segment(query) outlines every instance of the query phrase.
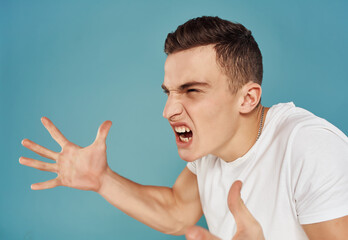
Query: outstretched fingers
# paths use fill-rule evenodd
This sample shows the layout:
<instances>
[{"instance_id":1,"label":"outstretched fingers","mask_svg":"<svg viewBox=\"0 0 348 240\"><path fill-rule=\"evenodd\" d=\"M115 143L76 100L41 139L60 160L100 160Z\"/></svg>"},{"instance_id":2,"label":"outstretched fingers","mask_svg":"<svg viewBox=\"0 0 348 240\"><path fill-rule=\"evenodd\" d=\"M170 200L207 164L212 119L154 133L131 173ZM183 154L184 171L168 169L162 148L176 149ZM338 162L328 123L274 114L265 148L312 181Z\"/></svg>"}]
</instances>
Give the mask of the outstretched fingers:
<instances>
[{"instance_id":1,"label":"outstretched fingers","mask_svg":"<svg viewBox=\"0 0 348 240\"><path fill-rule=\"evenodd\" d=\"M42 171L56 172L57 174L57 164L53 163L48 163L33 159L25 157L20 157L19 162L23 165L35 168Z\"/></svg>"},{"instance_id":2,"label":"outstretched fingers","mask_svg":"<svg viewBox=\"0 0 348 240\"><path fill-rule=\"evenodd\" d=\"M106 120L108 121L103 122L100 126L98 130L97 136L96 137L95 142L100 142L105 143L108 133L111 127L112 123L110 120Z\"/></svg>"},{"instance_id":3,"label":"outstretched fingers","mask_svg":"<svg viewBox=\"0 0 348 240\"><path fill-rule=\"evenodd\" d=\"M54 140L62 147L67 143L69 142L59 130L52 122L51 120L46 117L42 117L41 120L41 121L44 126L48 131Z\"/></svg>"},{"instance_id":4,"label":"outstretched fingers","mask_svg":"<svg viewBox=\"0 0 348 240\"><path fill-rule=\"evenodd\" d=\"M32 184L31 187L32 190L43 190L53 188L61 185L59 180L56 178L54 179L53 179L43 182Z\"/></svg>"},{"instance_id":5,"label":"outstretched fingers","mask_svg":"<svg viewBox=\"0 0 348 240\"><path fill-rule=\"evenodd\" d=\"M52 151L28 139L24 139L23 141L22 139L22 145L27 148L41 156L47 158L51 159L56 161L58 158L59 153Z\"/></svg>"}]
</instances>

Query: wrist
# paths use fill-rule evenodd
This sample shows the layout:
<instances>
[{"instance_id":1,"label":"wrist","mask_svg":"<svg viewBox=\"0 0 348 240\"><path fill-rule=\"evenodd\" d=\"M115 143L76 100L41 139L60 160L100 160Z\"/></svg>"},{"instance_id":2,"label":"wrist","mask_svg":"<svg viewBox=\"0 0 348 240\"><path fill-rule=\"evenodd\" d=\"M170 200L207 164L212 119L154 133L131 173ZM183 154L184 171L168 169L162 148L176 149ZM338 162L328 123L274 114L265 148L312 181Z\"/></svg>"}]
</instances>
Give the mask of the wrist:
<instances>
[{"instance_id":1,"label":"wrist","mask_svg":"<svg viewBox=\"0 0 348 240\"><path fill-rule=\"evenodd\" d=\"M104 172L100 177L99 183L99 187L95 192L99 193L101 196L103 192L111 178L114 173L111 169L112 168L108 167L107 168Z\"/></svg>"}]
</instances>

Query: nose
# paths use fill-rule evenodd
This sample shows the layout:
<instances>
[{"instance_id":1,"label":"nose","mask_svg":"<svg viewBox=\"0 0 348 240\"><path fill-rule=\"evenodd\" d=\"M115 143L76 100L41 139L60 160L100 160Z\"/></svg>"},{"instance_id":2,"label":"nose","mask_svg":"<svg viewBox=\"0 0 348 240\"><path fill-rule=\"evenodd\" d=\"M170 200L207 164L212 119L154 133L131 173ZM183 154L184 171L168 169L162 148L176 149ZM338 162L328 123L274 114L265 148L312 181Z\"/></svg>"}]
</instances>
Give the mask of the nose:
<instances>
[{"instance_id":1,"label":"nose","mask_svg":"<svg viewBox=\"0 0 348 240\"><path fill-rule=\"evenodd\" d=\"M183 107L181 103L172 95L169 95L166 104L163 111L163 117L169 120L170 121L175 121L179 119L183 112Z\"/></svg>"}]
</instances>

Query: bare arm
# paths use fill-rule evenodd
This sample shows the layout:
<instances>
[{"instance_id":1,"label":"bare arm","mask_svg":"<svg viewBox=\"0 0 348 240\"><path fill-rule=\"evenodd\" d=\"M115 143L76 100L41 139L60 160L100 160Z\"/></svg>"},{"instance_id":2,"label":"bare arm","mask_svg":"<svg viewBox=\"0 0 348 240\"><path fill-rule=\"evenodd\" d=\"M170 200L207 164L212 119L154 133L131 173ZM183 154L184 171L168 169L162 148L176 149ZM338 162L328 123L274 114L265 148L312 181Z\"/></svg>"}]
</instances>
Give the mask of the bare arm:
<instances>
[{"instance_id":1,"label":"bare arm","mask_svg":"<svg viewBox=\"0 0 348 240\"><path fill-rule=\"evenodd\" d=\"M196 176L185 168L179 176L173 188L153 186L144 186L133 182L111 171L104 177L102 186L99 192L103 197L113 205L130 216L157 230L168 234L179 235L185 234L185 229L189 226L194 225L202 215L201 206L198 191Z\"/></svg>"},{"instance_id":2,"label":"bare arm","mask_svg":"<svg viewBox=\"0 0 348 240\"><path fill-rule=\"evenodd\" d=\"M348 239L348 216L347 216L339 218L323 222L316 223L312 224L308 224L302 225L302 226L310 240L325 240L329 239L334 240L343 240Z\"/></svg>"},{"instance_id":3,"label":"bare arm","mask_svg":"<svg viewBox=\"0 0 348 240\"><path fill-rule=\"evenodd\" d=\"M196 176L186 168L182 171L173 187L174 188L151 186L146 186L135 183L119 175L111 170L107 164L106 149L106 138L112 123L106 120L100 127L96 139L90 146L83 148L67 140L48 118L42 118L42 122L53 138L62 148L61 152L54 152L27 139L22 140L22 144L29 149L44 157L54 160L56 163L48 163L33 159L21 157L19 162L24 165L46 171L58 173L56 178L45 182L33 184L32 190L41 190L51 188L58 186L65 186L82 190L88 190L98 192L108 201L113 205L123 211L130 216L164 233L178 235L183 234L187 226L195 224L202 215L197 183Z\"/></svg>"}]
</instances>

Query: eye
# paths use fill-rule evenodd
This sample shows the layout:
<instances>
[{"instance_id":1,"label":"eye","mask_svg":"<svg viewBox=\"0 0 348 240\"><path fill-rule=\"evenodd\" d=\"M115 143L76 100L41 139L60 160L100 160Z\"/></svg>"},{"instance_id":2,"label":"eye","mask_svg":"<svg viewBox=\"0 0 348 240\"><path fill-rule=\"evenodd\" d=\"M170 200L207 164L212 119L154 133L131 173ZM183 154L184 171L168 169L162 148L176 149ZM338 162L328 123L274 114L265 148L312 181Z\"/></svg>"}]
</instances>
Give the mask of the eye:
<instances>
[{"instance_id":1,"label":"eye","mask_svg":"<svg viewBox=\"0 0 348 240\"><path fill-rule=\"evenodd\" d=\"M167 90L163 90L164 93L168 96L169 95L169 91Z\"/></svg>"},{"instance_id":2,"label":"eye","mask_svg":"<svg viewBox=\"0 0 348 240\"><path fill-rule=\"evenodd\" d=\"M201 92L197 89L188 89L187 91L188 93L195 92Z\"/></svg>"}]
</instances>

